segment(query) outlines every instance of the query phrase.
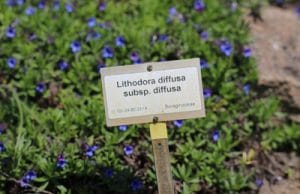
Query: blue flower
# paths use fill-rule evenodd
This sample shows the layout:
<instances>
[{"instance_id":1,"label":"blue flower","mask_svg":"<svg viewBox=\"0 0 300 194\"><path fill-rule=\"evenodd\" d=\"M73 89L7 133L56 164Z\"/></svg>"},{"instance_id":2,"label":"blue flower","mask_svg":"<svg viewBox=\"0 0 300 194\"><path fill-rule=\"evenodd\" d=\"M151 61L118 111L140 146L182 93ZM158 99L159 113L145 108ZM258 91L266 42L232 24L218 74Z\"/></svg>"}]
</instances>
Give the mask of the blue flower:
<instances>
[{"instance_id":1,"label":"blue flower","mask_svg":"<svg viewBox=\"0 0 300 194\"><path fill-rule=\"evenodd\" d=\"M103 68L107 66L103 63L101 63L97 65L97 72L100 73L102 67Z\"/></svg>"},{"instance_id":2,"label":"blue flower","mask_svg":"<svg viewBox=\"0 0 300 194\"><path fill-rule=\"evenodd\" d=\"M88 27L92 28L92 27L96 26L97 23L96 18L92 17L88 19L87 24L88 22Z\"/></svg>"},{"instance_id":3,"label":"blue flower","mask_svg":"<svg viewBox=\"0 0 300 194\"><path fill-rule=\"evenodd\" d=\"M209 66L206 60L200 60L200 65L201 69L209 68Z\"/></svg>"},{"instance_id":4,"label":"blue flower","mask_svg":"<svg viewBox=\"0 0 300 194\"><path fill-rule=\"evenodd\" d=\"M6 0L6 5L9 6L16 6L14 5L22 6L24 4L24 0Z\"/></svg>"},{"instance_id":5,"label":"blue flower","mask_svg":"<svg viewBox=\"0 0 300 194\"><path fill-rule=\"evenodd\" d=\"M92 145L94 146L86 146L85 156L88 156L86 157L91 158L95 153L95 152L98 148L98 146L96 145Z\"/></svg>"},{"instance_id":6,"label":"blue flower","mask_svg":"<svg viewBox=\"0 0 300 194\"><path fill-rule=\"evenodd\" d=\"M159 40L161 42L167 41L168 39L168 35L164 34L163 34L159 35L158 41Z\"/></svg>"},{"instance_id":7,"label":"blue flower","mask_svg":"<svg viewBox=\"0 0 300 194\"><path fill-rule=\"evenodd\" d=\"M60 160L58 160L56 164L57 167L62 169L66 166L67 162L66 160L62 159Z\"/></svg>"},{"instance_id":8,"label":"blue flower","mask_svg":"<svg viewBox=\"0 0 300 194\"><path fill-rule=\"evenodd\" d=\"M133 152L133 147L130 145L126 145L123 150L124 150L125 154L128 156L132 154Z\"/></svg>"},{"instance_id":9,"label":"blue flower","mask_svg":"<svg viewBox=\"0 0 300 194\"><path fill-rule=\"evenodd\" d=\"M41 83L38 83L35 89L36 89L36 92L41 93L43 93L46 88L46 86L44 82L39 82Z\"/></svg>"},{"instance_id":10,"label":"blue flower","mask_svg":"<svg viewBox=\"0 0 300 194\"><path fill-rule=\"evenodd\" d=\"M141 60L138 53L136 52L132 52L130 56L131 61L135 64L137 64L141 63Z\"/></svg>"},{"instance_id":11,"label":"blue flower","mask_svg":"<svg viewBox=\"0 0 300 194\"><path fill-rule=\"evenodd\" d=\"M38 8L40 9L44 9L46 4L46 0L40 0L40 2L38 4Z\"/></svg>"},{"instance_id":12,"label":"blue flower","mask_svg":"<svg viewBox=\"0 0 300 194\"><path fill-rule=\"evenodd\" d=\"M6 5L8 6L12 6L19 5L20 6L24 4L24 0L6 0Z\"/></svg>"},{"instance_id":13,"label":"blue flower","mask_svg":"<svg viewBox=\"0 0 300 194\"><path fill-rule=\"evenodd\" d=\"M102 50L102 57L105 58L112 58L113 56L113 52L112 48L108 46L104 46L104 48Z\"/></svg>"},{"instance_id":14,"label":"blue flower","mask_svg":"<svg viewBox=\"0 0 300 194\"><path fill-rule=\"evenodd\" d=\"M109 178L112 178L114 173L114 171L112 169L108 168L106 169L105 170L105 176Z\"/></svg>"},{"instance_id":15,"label":"blue flower","mask_svg":"<svg viewBox=\"0 0 300 194\"><path fill-rule=\"evenodd\" d=\"M87 157L91 158L94 154L94 152L90 150L87 150L85 154Z\"/></svg>"},{"instance_id":16,"label":"blue flower","mask_svg":"<svg viewBox=\"0 0 300 194\"><path fill-rule=\"evenodd\" d=\"M95 152L99 147L100 146L94 145L90 147L91 150Z\"/></svg>"},{"instance_id":17,"label":"blue flower","mask_svg":"<svg viewBox=\"0 0 300 194\"><path fill-rule=\"evenodd\" d=\"M101 4L100 2L98 7L99 11L105 11L106 7L106 3L105 2L101 2Z\"/></svg>"},{"instance_id":18,"label":"blue flower","mask_svg":"<svg viewBox=\"0 0 300 194\"><path fill-rule=\"evenodd\" d=\"M76 53L80 51L81 49L81 43L78 41L73 41L70 45L70 47L73 53Z\"/></svg>"},{"instance_id":19,"label":"blue flower","mask_svg":"<svg viewBox=\"0 0 300 194\"><path fill-rule=\"evenodd\" d=\"M205 8L205 2L204 4L203 0L195 0L194 3L194 9L199 12L203 11Z\"/></svg>"},{"instance_id":20,"label":"blue flower","mask_svg":"<svg viewBox=\"0 0 300 194\"><path fill-rule=\"evenodd\" d=\"M142 186L142 182L138 179L134 179L131 183L130 186L133 191L137 191L141 189L143 185Z\"/></svg>"},{"instance_id":21,"label":"blue flower","mask_svg":"<svg viewBox=\"0 0 300 194\"><path fill-rule=\"evenodd\" d=\"M37 175L35 171L31 170L27 172L21 179L20 183L21 187L26 188L28 187L30 182L37 178Z\"/></svg>"},{"instance_id":22,"label":"blue flower","mask_svg":"<svg viewBox=\"0 0 300 194\"><path fill-rule=\"evenodd\" d=\"M119 36L115 38L115 43L117 47L124 47L125 45L125 38L123 36Z\"/></svg>"},{"instance_id":23,"label":"blue flower","mask_svg":"<svg viewBox=\"0 0 300 194\"><path fill-rule=\"evenodd\" d=\"M177 14L177 12L176 7L171 7L169 10L169 14L171 17L175 17Z\"/></svg>"},{"instance_id":24,"label":"blue flower","mask_svg":"<svg viewBox=\"0 0 300 194\"><path fill-rule=\"evenodd\" d=\"M128 126L126 125L121 125L117 128L121 131L126 131L128 128Z\"/></svg>"},{"instance_id":25,"label":"blue flower","mask_svg":"<svg viewBox=\"0 0 300 194\"><path fill-rule=\"evenodd\" d=\"M255 183L257 187L262 187L263 185L264 184L262 179L257 179L256 178Z\"/></svg>"},{"instance_id":26,"label":"blue flower","mask_svg":"<svg viewBox=\"0 0 300 194\"><path fill-rule=\"evenodd\" d=\"M212 138L214 142L217 142L219 140L220 134L218 130L215 130L212 135Z\"/></svg>"},{"instance_id":27,"label":"blue flower","mask_svg":"<svg viewBox=\"0 0 300 194\"><path fill-rule=\"evenodd\" d=\"M25 10L25 14L29 16L33 15L35 12L36 11L34 7L29 6L29 8L28 6Z\"/></svg>"},{"instance_id":28,"label":"blue flower","mask_svg":"<svg viewBox=\"0 0 300 194\"><path fill-rule=\"evenodd\" d=\"M37 175L35 171L31 170L27 172L24 177L25 179L31 181L37 178Z\"/></svg>"},{"instance_id":29,"label":"blue flower","mask_svg":"<svg viewBox=\"0 0 300 194\"><path fill-rule=\"evenodd\" d=\"M238 3L236 2L232 2L231 5L231 11L236 11L238 7Z\"/></svg>"},{"instance_id":30,"label":"blue flower","mask_svg":"<svg viewBox=\"0 0 300 194\"><path fill-rule=\"evenodd\" d=\"M181 128L183 125L183 120L176 120L174 122L173 120L173 124L178 128Z\"/></svg>"},{"instance_id":31,"label":"blue flower","mask_svg":"<svg viewBox=\"0 0 300 194\"><path fill-rule=\"evenodd\" d=\"M1 152L5 151L5 147L3 143L1 141L0 144L0 152Z\"/></svg>"},{"instance_id":32,"label":"blue flower","mask_svg":"<svg viewBox=\"0 0 300 194\"><path fill-rule=\"evenodd\" d=\"M202 31L200 34L200 36L203 40L207 41L209 37L209 33L206 31Z\"/></svg>"},{"instance_id":33,"label":"blue flower","mask_svg":"<svg viewBox=\"0 0 300 194\"><path fill-rule=\"evenodd\" d=\"M10 69L16 68L15 67L16 63L16 59L12 57L11 57L7 59L7 64Z\"/></svg>"},{"instance_id":34,"label":"blue flower","mask_svg":"<svg viewBox=\"0 0 300 194\"><path fill-rule=\"evenodd\" d=\"M7 6L14 6L15 5L15 1L13 0L7 0L6 3Z\"/></svg>"},{"instance_id":35,"label":"blue flower","mask_svg":"<svg viewBox=\"0 0 300 194\"><path fill-rule=\"evenodd\" d=\"M57 167L63 169L67 164L67 159L66 161L63 155L64 154L59 154L57 158L56 165Z\"/></svg>"},{"instance_id":36,"label":"blue flower","mask_svg":"<svg viewBox=\"0 0 300 194\"><path fill-rule=\"evenodd\" d=\"M251 57L252 53L252 52L251 48L247 47L246 46L243 50L243 56L247 58Z\"/></svg>"},{"instance_id":37,"label":"blue flower","mask_svg":"<svg viewBox=\"0 0 300 194\"><path fill-rule=\"evenodd\" d=\"M60 4L59 0L55 0L52 5L54 10L59 10L60 6Z\"/></svg>"},{"instance_id":38,"label":"blue flower","mask_svg":"<svg viewBox=\"0 0 300 194\"><path fill-rule=\"evenodd\" d=\"M212 90L208 88L205 88L203 91L204 98L206 99L212 96Z\"/></svg>"},{"instance_id":39,"label":"blue flower","mask_svg":"<svg viewBox=\"0 0 300 194\"><path fill-rule=\"evenodd\" d=\"M69 65L67 62L62 60L63 61L61 61L58 63L59 69L63 71L68 69Z\"/></svg>"},{"instance_id":40,"label":"blue flower","mask_svg":"<svg viewBox=\"0 0 300 194\"><path fill-rule=\"evenodd\" d=\"M69 13L73 12L73 5L70 3L66 3L65 6L66 11Z\"/></svg>"},{"instance_id":41,"label":"blue flower","mask_svg":"<svg viewBox=\"0 0 300 194\"><path fill-rule=\"evenodd\" d=\"M4 134L5 133L5 129L0 126L0 135Z\"/></svg>"},{"instance_id":42,"label":"blue flower","mask_svg":"<svg viewBox=\"0 0 300 194\"><path fill-rule=\"evenodd\" d=\"M18 6L22 6L24 4L24 0L18 0L16 1Z\"/></svg>"},{"instance_id":43,"label":"blue flower","mask_svg":"<svg viewBox=\"0 0 300 194\"><path fill-rule=\"evenodd\" d=\"M226 56L230 56L232 52L233 49L231 44L227 41L222 41L220 45L220 49L222 53L223 52Z\"/></svg>"},{"instance_id":44,"label":"blue flower","mask_svg":"<svg viewBox=\"0 0 300 194\"><path fill-rule=\"evenodd\" d=\"M36 39L37 38L36 34L32 33L31 33L28 38L31 42L32 41Z\"/></svg>"},{"instance_id":45,"label":"blue flower","mask_svg":"<svg viewBox=\"0 0 300 194\"><path fill-rule=\"evenodd\" d=\"M299 18L300 16L300 7L299 5L296 9L296 13L298 16Z\"/></svg>"},{"instance_id":46,"label":"blue flower","mask_svg":"<svg viewBox=\"0 0 300 194\"><path fill-rule=\"evenodd\" d=\"M99 32L92 31L90 32L89 32L86 38L86 40L87 42L93 40L95 40L101 38L101 34L97 33Z\"/></svg>"},{"instance_id":47,"label":"blue flower","mask_svg":"<svg viewBox=\"0 0 300 194\"><path fill-rule=\"evenodd\" d=\"M246 84L243 86L243 90L246 95L249 95L251 89L251 85L250 84Z\"/></svg>"},{"instance_id":48,"label":"blue flower","mask_svg":"<svg viewBox=\"0 0 300 194\"><path fill-rule=\"evenodd\" d=\"M169 16L167 20L167 23L169 23L173 21L173 20L177 18L178 19L181 21L185 20L184 19L182 14L177 11L176 7L173 7L169 8Z\"/></svg>"},{"instance_id":49,"label":"blue flower","mask_svg":"<svg viewBox=\"0 0 300 194\"><path fill-rule=\"evenodd\" d=\"M6 37L10 38L14 38L16 35L16 30L11 26L9 26L6 30Z\"/></svg>"},{"instance_id":50,"label":"blue flower","mask_svg":"<svg viewBox=\"0 0 300 194\"><path fill-rule=\"evenodd\" d=\"M29 186L29 182L31 182L23 177L20 181L20 186L23 188L27 188Z\"/></svg>"}]
</instances>

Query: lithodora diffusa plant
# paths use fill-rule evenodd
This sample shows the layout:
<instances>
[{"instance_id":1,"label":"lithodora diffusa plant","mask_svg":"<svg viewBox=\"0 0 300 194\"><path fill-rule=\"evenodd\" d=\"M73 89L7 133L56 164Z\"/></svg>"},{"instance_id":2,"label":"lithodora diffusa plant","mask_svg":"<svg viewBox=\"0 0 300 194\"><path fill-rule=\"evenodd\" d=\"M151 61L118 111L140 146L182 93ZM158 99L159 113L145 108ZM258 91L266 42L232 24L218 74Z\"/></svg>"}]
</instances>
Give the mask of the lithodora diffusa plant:
<instances>
[{"instance_id":1,"label":"lithodora diffusa plant","mask_svg":"<svg viewBox=\"0 0 300 194\"><path fill-rule=\"evenodd\" d=\"M24 1L20 0L2 0L0 6L0 193L106 193L154 193L156 189L156 182L151 144L147 125L122 126L110 128L105 125L105 119L99 70L104 67L133 64L137 65L143 62L173 60L200 57L201 63L207 118L168 122L173 171L177 191L183 193L240 193L257 189L251 185L255 183L255 173L250 165L253 158L246 154L247 162L241 162L242 154L247 150L254 133L260 135L260 129L267 131L273 126L267 122L273 115L263 116L259 112L269 108L260 109L257 95L255 91L256 73L252 52L248 45L249 39L247 26L242 19L242 6L244 1L224 1L192 0L186 1L130 0L92 1L58 0L49 1L43 0ZM269 138L264 135L263 141L267 148L275 138ZM275 140L281 144L285 139ZM298 139L290 136L294 142Z\"/></svg>"}]
</instances>

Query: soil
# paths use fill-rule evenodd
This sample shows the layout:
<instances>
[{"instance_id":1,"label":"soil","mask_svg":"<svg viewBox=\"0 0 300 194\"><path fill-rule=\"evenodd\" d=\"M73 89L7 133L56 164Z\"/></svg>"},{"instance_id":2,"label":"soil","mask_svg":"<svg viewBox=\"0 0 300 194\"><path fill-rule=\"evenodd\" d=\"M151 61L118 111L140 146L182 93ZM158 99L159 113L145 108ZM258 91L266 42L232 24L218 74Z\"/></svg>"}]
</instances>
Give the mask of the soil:
<instances>
[{"instance_id":1,"label":"soil","mask_svg":"<svg viewBox=\"0 0 300 194\"><path fill-rule=\"evenodd\" d=\"M263 181L263 185L259 190L259 194L300 194L300 157L297 156L296 153L289 153L278 152L271 154L267 153L263 153L260 157L261 163L260 168L265 177Z\"/></svg>"},{"instance_id":2,"label":"soil","mask_svg":"<svg viewBox=\"0 0 300 194\"><path fill-rule=\"evenodd\" d=\"M259 84L264 90L268 89L280 97L285 102L284 107L289 113L290 118L296 122L300 122L300 18L295 11L295 6L288 5L283 8L272 6L262 8L261 13L261 19L255 20L250 16L245 19L249 25L253 39L252 47L254 55L257 61L259 77Z\"/></svg>"}]
</instances>

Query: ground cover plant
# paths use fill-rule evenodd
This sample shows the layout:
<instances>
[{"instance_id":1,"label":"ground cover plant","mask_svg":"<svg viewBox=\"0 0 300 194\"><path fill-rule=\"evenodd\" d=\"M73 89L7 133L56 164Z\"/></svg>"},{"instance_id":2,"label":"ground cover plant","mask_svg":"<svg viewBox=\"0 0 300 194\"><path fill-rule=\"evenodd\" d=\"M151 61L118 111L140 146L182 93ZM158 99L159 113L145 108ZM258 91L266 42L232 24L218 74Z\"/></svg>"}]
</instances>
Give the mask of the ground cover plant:
<instances>
[{"instance_id":1,"label":"ground cover plant","mask_svg":"<svg viewBox=\"0 0 300 194\"><path fill-rule=\"evenodd\" d=\"M157 190L152 149L147 125L122 126L110 128L106 126L99 69L107 66L126 65L152 61L173 60L200 57L205 96L206 118L181 121L168 121L170 150L172 157L173 176L176 181L176 190L181 193L256 193L260 186L265 175L256 164L261 154L272 149L284 149L299 151L299 143L300 138L299 125L287 121L285 113L280 112L280 101L274 96L261 96L256 84L257 76L255 64L249 44L251 39L248 33L248 28L243 19L243 5L251 7L247 1L237 1L220 0L216 1L124 0L98 1L3 0L0 4L0 193L153 193Z\"/></svg>"}]
</instances>

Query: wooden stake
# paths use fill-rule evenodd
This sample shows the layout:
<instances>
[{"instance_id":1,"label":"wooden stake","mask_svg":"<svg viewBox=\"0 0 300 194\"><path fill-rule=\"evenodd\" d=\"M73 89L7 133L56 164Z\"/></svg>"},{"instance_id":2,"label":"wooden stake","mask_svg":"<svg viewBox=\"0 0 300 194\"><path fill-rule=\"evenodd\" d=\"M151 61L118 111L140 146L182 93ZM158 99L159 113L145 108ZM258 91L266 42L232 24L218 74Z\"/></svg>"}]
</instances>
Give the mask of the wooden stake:
<instances>
[{"instance_id":1,"label":"wooden stake","mask_svg":"<svg viewBox=\"0 0 300 194\"><path fill-rule=\"evenodd\" d=\"M167 130L166 123L156 123L154 124L150 124L150 131L152 142L154 154L155 163L157 180L158 186L159 194L174 194L174 188L171 171L170 158L169 150L168 145Z\"/></svg>"}]
</instances>

